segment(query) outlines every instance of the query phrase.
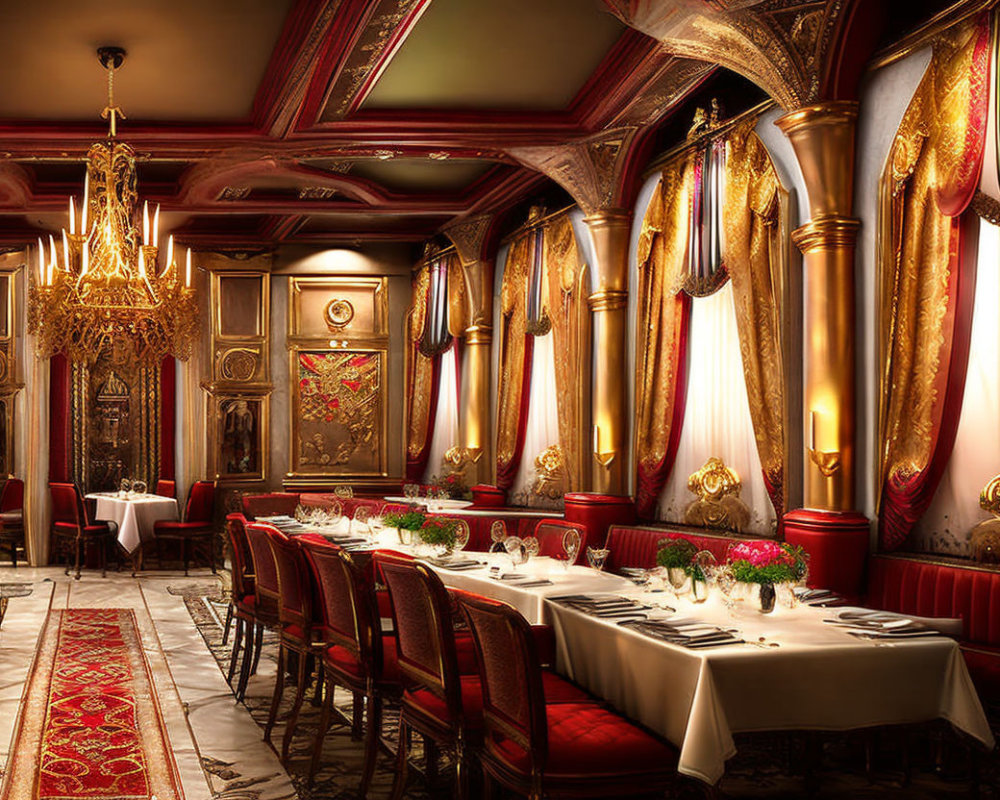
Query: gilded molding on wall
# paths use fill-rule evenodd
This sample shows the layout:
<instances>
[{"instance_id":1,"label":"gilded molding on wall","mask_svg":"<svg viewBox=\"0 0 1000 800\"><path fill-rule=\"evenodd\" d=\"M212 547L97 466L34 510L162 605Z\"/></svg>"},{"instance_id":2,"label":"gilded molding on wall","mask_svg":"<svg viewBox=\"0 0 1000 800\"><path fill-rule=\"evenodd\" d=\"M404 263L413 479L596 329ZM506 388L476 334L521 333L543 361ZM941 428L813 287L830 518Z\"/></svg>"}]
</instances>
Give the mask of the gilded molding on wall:
<instances>
[{"instance_id":1,"label":"gilded molding on wall","mask_svg":"<svg viewBox=\"0 0 1000 800\"><path fill-rule=\"evenodd\" d=\"M703 466L689 477L688 489L699 497L685 509L685 524L702 527L740 531L744 530L750 521L750 510L740 497L742 485L739 476L719 458L711 457Z\"/></svg>"}]
</instances>

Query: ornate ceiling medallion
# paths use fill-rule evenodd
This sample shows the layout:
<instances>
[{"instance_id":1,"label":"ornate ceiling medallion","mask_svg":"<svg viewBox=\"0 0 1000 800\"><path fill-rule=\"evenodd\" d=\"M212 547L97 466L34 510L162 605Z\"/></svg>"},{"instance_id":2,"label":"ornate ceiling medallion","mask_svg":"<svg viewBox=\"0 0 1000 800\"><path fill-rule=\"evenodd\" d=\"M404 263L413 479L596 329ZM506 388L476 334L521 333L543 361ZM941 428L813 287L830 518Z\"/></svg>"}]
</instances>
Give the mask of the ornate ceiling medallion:
<instances>
[{"instance_id":1,"label":"ornate ceiling medallion","mask_svg":"<svg viewBox=\"0 0 1000 800\"><path fill-rule=\"evenodd\" d=\"M37 338L37 351L41 358L64 352L71 361L92 364L111 343L124 340L132 346L138 362L155 365L168 355L186 361L199 334L195 295L191 285L191 253L189 248L182 280L174 255L173 236L168 241L166 259L160 267L158 239L159 206L150 216L148 203L143 208L141 233L137 220L137 182L134 150L116 139L117 118L125 115L113 101L113 73L123 62L125 54L121 48L99 48L98 57L108 72L108 104L101 115L109 121L109 139L93 144L88 153L83 202L78 219L74 197L69 199L69 232L63 229L60 249L50 234L48 246L39 238L35 279L29 289L28 328Z\"/></svg>"}]
</instances>

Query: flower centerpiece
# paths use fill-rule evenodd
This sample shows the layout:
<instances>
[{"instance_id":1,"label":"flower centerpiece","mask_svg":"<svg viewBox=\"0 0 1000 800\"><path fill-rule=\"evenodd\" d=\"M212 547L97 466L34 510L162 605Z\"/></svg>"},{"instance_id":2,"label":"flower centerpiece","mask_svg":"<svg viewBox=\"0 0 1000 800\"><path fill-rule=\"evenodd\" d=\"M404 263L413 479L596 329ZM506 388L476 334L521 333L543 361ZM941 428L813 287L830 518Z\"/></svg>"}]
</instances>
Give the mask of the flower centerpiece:
<instances>
[{"instance_id":1,"label":"flower centerpiece","mask_svg":"<svg viewBox=\"0 0 1000 800\"><path fill-rule=\"evenodd\" d=\"M466 484L463 473L452 472L440 477L433 477L430 491L434 497L461 500L472 500L471 490Z\"/></svg>"},{"instance_id":2,"label":"flower centerpiece","mask_svg":"<svg viewBox=\"0 0 1000 800\"><path fill-rule=\"evenodd\" d=\"M424 544L440 548L446 553L450 553L456 544L458 524L456 520L440 517L428 517L415 533Z\"/></svg>"},{"instance_id":3,"label":"flower centerpiece","mask_svg":"<svg viewBox=\"0 0 1000 800\"><path fill-rule=\"evenodd\" d=\"M762 540L741 543L732 547L729 552L727 562L735 580L740 583L759 586L761 609L765 614L773 610L775 597L775 585L798 583L805 577L807 570L807 557L801 547L778 542Z\"/></svg>"},{"instance_id":4,"label":"flower centerpiece","mask_svg":"<svg viewBox=\"0 0 1000 800\"><path fill-rule=\"evenodd\" d=\"M402 513L385 513L382 518L383 526L397 529L401 544L409 544L415 531L419 531L427 519L425 514L417 511L409 511Z\"/></svg>"},{"instance_id":5,"label":"flower centerpiece","mask_svg":"<svg viewBox=\"0 0 1000 800\"><path fill-rule=\"evenodd\" d=\"M662 540L659 544L656 560L657 565L666 569L668 579L674 590L681 590L690 579L691 590L698 602L706 598L706 577L698 558L698 548L687 539L676 537Z\"/></svg>"}]
</instances>

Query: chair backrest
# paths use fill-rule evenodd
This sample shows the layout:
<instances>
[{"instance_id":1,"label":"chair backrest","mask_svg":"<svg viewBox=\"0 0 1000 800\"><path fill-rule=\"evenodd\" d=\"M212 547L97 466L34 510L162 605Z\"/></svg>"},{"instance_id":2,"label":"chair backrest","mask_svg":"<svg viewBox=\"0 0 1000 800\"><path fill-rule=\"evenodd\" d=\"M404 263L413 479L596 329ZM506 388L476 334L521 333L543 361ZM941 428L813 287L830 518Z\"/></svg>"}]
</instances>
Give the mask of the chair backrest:
<instances>
[{"instance_id":1,"label":"chair backrest","mask_svg":"<svg viewBox=\"0 0 1000 800\"><path fill-rule=\"evenodd\" d=\"M76 486L71 483L49 483L53 506L52 522L64 523L81 526L86 525L86 518L80 494Z\"/></svg>"},{"instance_id":2,"label":"chair backrest","mask_svg":"<svg viewBox=\"0 0 1000 800\"><path fill-rule=\"evenodd\" d=\"M408 683L427 689L446 702L450 719L461 720L462 707L455 641L448 593L439 577L424 564L382 552L376 555L378 570L388 589L397 643L397 658L401 674Z\"/></svg>"},{"instance_id":3,"label":"chair backrest","mask_svg":"<svg viewBox=\"0 0 1000 800\"><path fill-rule=\"evenodd\" d=\"M280 515L293 516L299 503L299 494L295 493L275 492L271 493L243 495L241 501L244 515L250 520L263 516L269 516Z\"/></svg>"},{"instance_id":4,"label":"chair backrest","mask_svg":"<svg viewBox=\"0 0 1000 800\"><path fill-rule=\"evenodd\" d=\"M190 488L184 516L185 521L211 523L213 518L215 485L215 481L196 481Z\"/></svg>"},{"instance_id":5,"label":"chair backrest","mask_svg":"<svg viewBox=\"0 0 1000 800\"><path fill-rule=\"evenodd\" d=\"M11 477L6 481L0 494L0 513L11 512L23 509L24 485L23 480Z\"/></svg>"},{"instance_id":6,"label":"chair backrest","mask_svg":"<svg viewBox=\"0 0 1000 800\"><path fill-rule=\"evenodd\" d=\"M176 482L172 480L159 479L156 485L155 494L159 496L171 498L175 497L176 493Z\"/></svg>"},{"instance_id":7,"label":"chair backrest","mask_svg":"<svg viewBox=\"0 0 1000 800\"><path fill-rule=\"evenodd\" d=\"M347 552L338 547L304 540L301 545L312 575L316 601L315 618L322 627L324 639L344 647L355 656L364 669L370 669L373 676L380 677L382 673L382 655L380 621L372 583Z\"/></svg>"},{"instance_id":8,"label":"chair backrest","mask_svg":"<svg viewBox=\"0 0 1000 800\"><path fill-rule=\"evenodd\" d=\"M245 525L245 530L252 560L255 579L255 592L259 600L266 601L268 605L276 604L280 595L277 567L271 549L268 536L269 530L282 534L271 526L259 523L249 523Z\"/></svg>"},{"instance_id":9,"label":"chair backrest","mask_svg":"<svg viewBox=\"0 0 1000 800\"><path fill-rule=\"evenodd\" d=\"M271 526L264 526L275 564L278 578L279 598L278 609L280 622L284 625L295 625L301 627L304 635L313 622L312 613L312 600L313 590L310 572L303 552L299 544Z\"/></svg>"},{"instance_id":10,"label":"chair backrest","mask_svg":"<svg viewBox=\"0 0 1000 800\"><path fill-rule=\"evenodd\" d=\"M563 538L568 530L576 530L580 537L580 544L575 563L584 563L587 540L586 530L583 526L561 520L543 519L535 527L534 535L539 543L539 555L565 559L566 553L563 544Z\"/></svg>"},{"instance_id":11,"label":"chair backrest","mask_svg":"<svg viewBox=\"0 0 1000 800\"><path fill-rule=\"evenodd\" d=\"M469 622L479 663L482 688L486 746L490 749L500 737L512 740L529 754L533 762L533 770L541 770L547 755L547 720L540 662L535 641L528 623L521 614L507 604L464 592L460 597L460 605Z\"/></svg>"},{"instance_id":12,"label":"chair backrest","mask_svg":"<svg viewBox=\"0 0 1000 800\"><path fill-rule=\"evenodd\" d=\"M231 547L232 573L232 591L235 598L242 598L253 593L253 581L252 562L245 528L247 521L241 513L232 513L226 516L226 525Z\"/></svg>"}]
</instances>

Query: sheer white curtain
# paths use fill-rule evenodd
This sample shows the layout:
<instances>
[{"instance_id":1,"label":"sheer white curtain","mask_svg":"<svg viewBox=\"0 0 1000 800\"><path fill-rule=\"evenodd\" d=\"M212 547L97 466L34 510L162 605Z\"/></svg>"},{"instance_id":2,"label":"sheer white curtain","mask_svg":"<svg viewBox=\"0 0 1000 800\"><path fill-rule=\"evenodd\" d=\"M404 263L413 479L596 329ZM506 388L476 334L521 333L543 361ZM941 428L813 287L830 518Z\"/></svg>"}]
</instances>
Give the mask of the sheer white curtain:
<instances>
[{"instance_id":1,"label":"sheer white curtain","mask_svg":"<svg viewBox=\"0 0 1000 800\"><path fill-rule=\"evenodd\" d=\"M529 401L523 452L518 472L511 490L511 503L519 505L537 505L541 499L534 496L531 490L536 476L534 463L536 456L550 446L559 443L558 416L556 393L554 339L551 332L543 336L534 336Z\"/></svg>"},{"instance_id":2,"label":"sheer white curtain","mask_svg":"<svg viewBox=\"0 0 1000 800\"><path fill-rule=\"evenodd\" d=\"M452 346L441 354L438 395L435 422L427 465L424 477L424 482L443 474L442 461L445 452L459 442L459 415L457 347L454 340Z\"/></svg>"},{"instance_id":3,"label":"sheer white curtain","mask_svg":"<svg viewBox=\"0 0 1000 800\"><path fill-rule=\"evenodd\" d=\"M692 298L688 345L688 380L685 413L677 457L668 480L661 493L658 509L659 519L682 523L685 509L696 497L687 488L689 476L703 466L710 457L717 457L737 472L742 482L741 500L752 510L748 532L764 535L772 534L776 516L765 488L750 415L738 335L731 280L711 296Z\"/></svg>"},{"instance_id":4,"label":"sheer white curtain","mask_svg":"<svg viewBox=\"0 0 1000 800\"><path fill-rule=\"evenodd\" d=\"M979 494L986 483L1000 471L1000 297L1000 228L981 219L970 354L962 407L954 448L932 503L916 527L913 536L917 549L939 553L967 554L969 530L979 522L993 516L979 508Z\"/></svg>"}]
</instances>

